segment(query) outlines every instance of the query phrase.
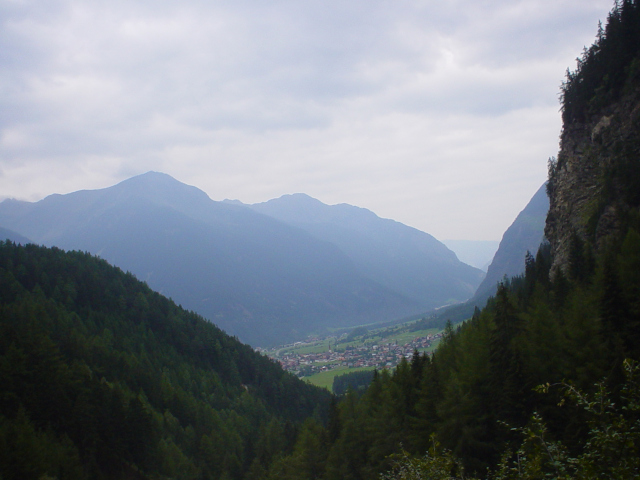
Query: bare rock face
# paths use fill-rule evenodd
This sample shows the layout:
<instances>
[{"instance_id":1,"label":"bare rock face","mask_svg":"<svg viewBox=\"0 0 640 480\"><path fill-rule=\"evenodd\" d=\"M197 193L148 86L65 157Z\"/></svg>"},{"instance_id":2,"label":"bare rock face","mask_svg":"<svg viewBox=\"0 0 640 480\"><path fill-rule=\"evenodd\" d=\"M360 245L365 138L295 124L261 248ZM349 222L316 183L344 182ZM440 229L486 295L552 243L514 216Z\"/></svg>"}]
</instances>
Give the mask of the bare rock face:
<instances>
[{"instance_id":1,"label":"bare rock face","mask_svg":"<svg viewBox=\"0 0 640 480\"><path fill-rule=\"evenodd\" d=\"M550 160L548 189L550 205L544 234L551 243L554 260L552 273L558 269L567 270L571 243L577 238L597 252L619 233L623 220L633 207L637 207L640 196L640 183L638 179L640 168L640 90L636 89L604 109L587 123L564 124L557 161Z\"/></svg>"}]
</instances>

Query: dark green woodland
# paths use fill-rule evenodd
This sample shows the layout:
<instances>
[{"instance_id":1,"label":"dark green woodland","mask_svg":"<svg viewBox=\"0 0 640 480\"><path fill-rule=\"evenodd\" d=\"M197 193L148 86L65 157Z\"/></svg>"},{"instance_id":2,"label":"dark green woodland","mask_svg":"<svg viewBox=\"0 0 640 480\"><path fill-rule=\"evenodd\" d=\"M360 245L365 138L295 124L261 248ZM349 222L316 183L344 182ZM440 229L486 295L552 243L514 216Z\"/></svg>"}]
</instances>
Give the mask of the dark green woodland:
<instances>
[{"instance_id":1,"label":"dark green woodland","mask_svg":"<svg viewBox=\"0 0 640 480\"><path fill-rule=\"evenodd\" d=\"M74 478L242 478L250 471L260 471L275 455L289 450L299 424L312 415L324 418L330 394L302 382L202 318L179 307L130 275L88 254L6 242L0 245L0 477L4 479Z\"/></svg>"},{"instance_id":2,"label":"dark green woodland","mask_svg":"<svg viewBox=\"0 0 640 480\"><path fill-rule=\"evenodd\" d=\"M4 242L0 248L0 479L336 479L563 479L640 478L640 0L617 1L606 22L561 86L563 126L559 156L549 160L549 209L545 230L547 241L524 258L525 274L501 282L486 306L458 325L447 323L443 339L433 355L415 354L392 371L374 372L369 384L368 373L340 380L347 392L337 397L304 383L197 315L184 310L128 274L89 254Z\"/></svg>"}]
</instances>

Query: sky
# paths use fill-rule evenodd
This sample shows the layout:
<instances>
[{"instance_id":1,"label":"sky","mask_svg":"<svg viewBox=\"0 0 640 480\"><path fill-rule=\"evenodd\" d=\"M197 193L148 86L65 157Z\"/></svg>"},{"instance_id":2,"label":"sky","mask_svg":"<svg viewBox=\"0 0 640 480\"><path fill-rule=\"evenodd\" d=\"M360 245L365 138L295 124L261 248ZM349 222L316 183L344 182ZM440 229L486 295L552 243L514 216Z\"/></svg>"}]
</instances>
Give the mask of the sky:
<instances>
[{"instance_id":1,"label":"sky","mask_svg":"<svg viewBox=\"0 0 640 480\"><path fill-rule=\"evenodd\" d=\"M599 19L605 21L613 0L233 0L0 0L0 197L37 201L50 194L102 188L153 169L204 190L213 200L236 199L252 204L300 191L329 204L349 203L427 232L439 239L498 240L546 179L547 159L557 154L561 126L558 93L567 68L575 68L575 58L594 41Z\"/></svg>"}]
</instances>

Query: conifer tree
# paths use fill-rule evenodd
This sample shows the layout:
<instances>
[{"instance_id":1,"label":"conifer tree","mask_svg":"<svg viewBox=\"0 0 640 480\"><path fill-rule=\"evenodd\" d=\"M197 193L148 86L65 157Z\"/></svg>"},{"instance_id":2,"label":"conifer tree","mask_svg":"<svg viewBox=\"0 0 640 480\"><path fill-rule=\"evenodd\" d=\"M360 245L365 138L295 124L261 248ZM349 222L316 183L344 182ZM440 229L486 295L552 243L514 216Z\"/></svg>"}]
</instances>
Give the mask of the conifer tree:
<instances>
[{"instance_id":1,"label":"conifer tree","mask_svg":"<svg viewBox=\"0 0 640 480\"><path fill-rule=\"evenodd\" d=\"M522 323L513 304L510 302L508 290L504 284L500 284L497 291L495 308L494 327L490 341L489 363L490 367L490 384L493 391L493 399L492 403L496 419L503 420L518 425L523 421L524 408L526 401L524 371L521 356L515 345L514 340L522 331Z\"/></svg>"}]
</instances>

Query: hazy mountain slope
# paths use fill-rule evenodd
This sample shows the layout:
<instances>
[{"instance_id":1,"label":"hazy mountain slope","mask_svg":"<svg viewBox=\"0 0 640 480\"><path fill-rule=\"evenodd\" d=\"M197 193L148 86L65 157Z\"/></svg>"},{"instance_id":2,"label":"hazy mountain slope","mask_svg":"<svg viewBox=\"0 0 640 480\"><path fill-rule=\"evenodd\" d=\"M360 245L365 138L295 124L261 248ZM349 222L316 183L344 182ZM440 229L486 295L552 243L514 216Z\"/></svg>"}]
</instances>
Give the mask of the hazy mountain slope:
<instances>
[{"instance_id":1,"label":"hazy mountain slope","mask_svg":"<svg viewBox=\"0 0 640 480\"><path fill-rule=\"evenodd\" d=\"M0 240L9 240L16 243L23 244L31 243L29 239L11 230L1 227L0 228Z\"/></svg>"},{"instance_id":2,"label":"hazy mountain slope","mask_svg":"<svg viewBox=\"0 0 640 480\"><path fill-rule=\"evenodd\" d=\"M251 206L255 210L302 229L317 238L332 243L341 249L368 278L417 301L425 309L433 308L457 301L463 301L471 296L483 277L482 272L459 261L454 253L430 235L392 220L379 218L371 211L345 204L329 206L304 194L289 195Z\"/></svg>"},{"instance_id":3,"label":"hazy mountain slope","mask_svg":"<svg viewBox=\"0 0 640 480\"><path fill-rule=\"evenodd\" d=\"M499 246L499 241L454 240L450 239L441 242L451 249L462 262L480 269L486 272Z\"/></svg>"},{"instance_id":4,"label":"hazy mountain slope","mask_svg":"<svg viewBox=\"0 0 640 480\"><path fill-rule=\"evenodd\" d=\"M37 203L6 201L0 204L0 224L43 244L92 252L133 273L157 290L218 324L227 331L250 343L263 345L282 342L330 326L346 326L390 319L414 313L420 309L416 303L363 277L348 258L335 246L245 207L214 202L202 191L179 182L167 175L150 172L105 189L50 196Z\"/></svg>"},{"instance_id":5,"label":"hazy mountain slope","mask_svg":"<svg viewBox=\"0 0 640 480\"><path fill-rule=\"evenodd\" d=\"M505 276L510 277L524 273L525 267L525 255L528 250L535 256L544 238L544 226L549 204L545 184L541 186L504 234L499 246L490 265L486 276L471 299L459 305L455 305L439 311L434 317L427 319L424 323L430 325L444 326L446 321L450 320L455 323L465 320L471 317L476 307L483 308L488 298L495 294L497 285Z\"/></svg>"},{"instance_id":6,"label":"hazy mountain slope","mask_svg":"<svg viewBox=\"0 0 640 480\"><path fill-rule=\"evenodd\" d=\"M527 251L535 255L544 238L544 230L547 213L549 209L549 202L546 192L546 183L541 186L504 234L494 258L487 271L487 275L478 288L472 300L480 306L490 296L494 294L497 284L505 276L510 277L523 274L525 266L525 256Z\"/></svg>"}]
</instances>

